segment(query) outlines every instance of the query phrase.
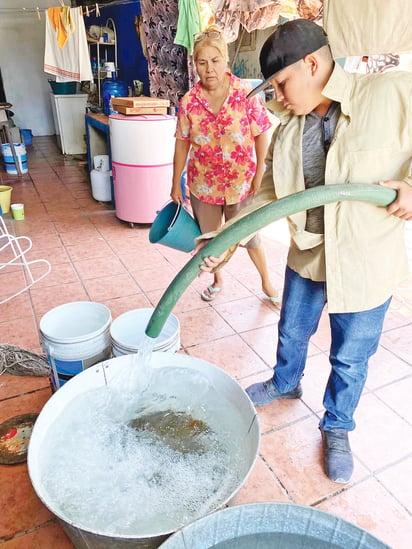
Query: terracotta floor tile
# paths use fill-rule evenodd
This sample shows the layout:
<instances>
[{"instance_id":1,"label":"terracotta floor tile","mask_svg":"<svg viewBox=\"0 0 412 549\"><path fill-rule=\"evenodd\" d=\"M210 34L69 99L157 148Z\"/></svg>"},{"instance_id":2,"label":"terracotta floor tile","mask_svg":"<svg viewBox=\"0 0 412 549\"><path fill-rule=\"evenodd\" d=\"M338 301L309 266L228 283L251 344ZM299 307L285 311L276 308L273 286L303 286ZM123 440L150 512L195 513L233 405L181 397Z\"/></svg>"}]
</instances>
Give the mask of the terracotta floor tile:
<instances>
[{"instance_id":1,"label":"terracotta floor tile","mask_svg":"<svg viewBox=\"0 0 412 549\"><path fill-rule=\"evenodd\" d=\"M392 466L375 475L381 483L408 511L412 516L412 456L409 456L403 461Z\"/></svg>"},{"instance_id":2,"label":"terracotta floor tile","mask_svg":"<svg viewBox=\"0 0 412 549\"><path fill-rule=\"evenodd\" d=\"M51 392L50 385L46 386L43 388L39 388L31 392L21 394L0 401L0 423L12 417L24 414L33 413L40 413L40 412L44 405L51 396Z\"/></svg>"},{"instance_id":3,"label":"terracotta floor tile","mask_svg":"<svg viewBox=\"0 0 412 549\"><path fill-rule=\"evenodd\" d=\"M376 470L394 463L409 456L412 449L412 425L409 424L380 400L372 394L362 395L355 417L357 427L351 434L352 450L365 465L371 470Z\"/></svg>"},{"instance_id":4,"label":"terracotta floor tile","mask_svg":"<svg viewBox=\"0 0 412 549\"><path fill-rule=\"evenodd\" d=\"M108 301L106 300L142 293L140 288L130 275L127 273L125 274L119 274L111 276L105 276L84 281L84 285L92 301L100 302L103 300Z\"/></svg>"},{"instance_id":5,"label":"terracotta floor tile","mask_svg":"<svg viewBox=\"0 0 412 549\"><path fill-rule=\"evenodd\" d=\"M308 358L302 381L303 395L302 400L311 410L320 415L323 415L324 410L323 405L323 398L327 383L330 374L331 368L328 358L324 353L321 353Z\"/></svg>"},{"instance_id":6,"label":"terracotta floor tile","mask_svg":"<svg viewBox=\"0 0 412 549\"><path fill-rule=\"evenodd\" d=\"M176 315L182 312L187 311L207 308L209 307L208 303L202 300L198 292L191 286L187 287L181 296L179 296L175 304L172 309L172 312ZM160 299L165 293L164 288L159 290L149 291L145 291L146 295L151 302L153 306L157 306Z\"/></svg>"},{"instance_id":7,"label":"terracotta floor tile","mask_svg":"<svg viewBox=\"0 0 412 549\"><path fill-rule=\"evenodd\" d=\"M110 309L112 317L112 321L120 315L132 310L146 308L152 308L152 305L148 298L143 294L137 294L133 295L111 299L104 301L100 302L105 305Z\"/></svg>"},{"instance_id":8,"label":"terracotta floor tile","mask_svg":"<svg viewBox=\"0 0 412 549\"><path fill-rule=\"evenodd\" d=\"M278 316L272 309L264 304L257 297L253 296L247 298L241 299L227 303L216 305L215 309L227 322L238 333L274 324L278 321Z\"/></svg>"},{"instance_id":9,"label":"terracotta floor tile","mask_svg":"<svg viewBox=\"0 0 412 549\"><path fill-rule=\"evenodd\" d=\"M71 260L75 262L83 260L88 260L96 258L103 258L108 257L114 255L112 251L106 241L101 237L101 236L97 236L90 240L83 240L76 244L71 245L66 248Z\"/></svg>"},{"instance_id":10,"label":"terracotta floor tile","mask_svg":"<svg viewBox=\"0 0 412 549\"><path fill-rule=\"evenodd\" d=\"M330 481L326 476L323 469L321 443L321 438L318 426L318 421L314 416L297 422L289 426L263 436L261 441L260 450L261 455L283 486L292 500L296 503L306 505L313 505L318 501L342 490L342 485ZM355 468L353 478L354 482L365 476L366 470L355 459Z\"/></svg>"},{"instance_id":11,"label":"terracotta floor tile","mask_svg":"<svg viewBox=\"0 0 412 549\"><path fill-rule=\"evenodd\" d=\"M2 511L0 514L0 539L11 537L17 533L26 531L42 524L51 519L52 515L48 509L42 504L32 487L27 470L27 466L23 464L10 466L4 465L0 465L0 491L3 500ZM23 548L23 544L19 547Z\"/></svg>"},{"instance_id":12,"label":"terracotta floor tile","mask_svg":"<svg viewBox=\"0 0 412 549\"><path fill-rule=\"evenodd\" d=\"M131 274L143 291L149 291L162 289L165 290L170 284L176 275L177 273L174 268L164 261L163 265L153 268L149 268L135 271L134 269L131 270Z\"/></svg>"},{"instance_id":13,"label":"terracotta floor tile","mask_svg":"<svg viewBox=\"0 0 412 549\"><path fill-rule=\"evenodd\" d=\"M249 503L266 502L290 502L286 492L278 480L274 475L266 463L258 456L250 475L240 490L234 502L236 505Z\"/></svg>"},{"instance_id":14,"label":"terracotta floor tile","mask_svg":"<svg viewBox=\"0 0 412 549\"><path fill-rule=\"evenodd\" d=\"M40 280L41 276L47 273L47 264L33 264L30 268L34 280L40 279L36 283L37 289L45 289L54 286L62 286L68 284L75 283L80 279L72 264L68 262L67 263L55 264L54 261L51 265L51 271Z\"/></svg>"},{"instance_id":15,"label":"terracotta floor tile","mask_svg":"<svg viewBox=\"0 0 412 549\"><path fill-rule=\"evenodd\" d=\"M74 262L74 266L81 279L84 280L97 279L102 277L119 275L123 275L126 273L126 269L115 255L111 254L104 257L95 257L92 259L87 259Z\"/></svg>"},{"instance_id":16,"label":"terracotta floor tile","mask_svg":"<svg viewBox=\"0 0 412 549\"><path fill-rule=\"evenodd\" d=\"M233 330L214 310L210 308L205 309L190 311L179 314L179 318L181 329L181 339L183 347L188 347L209 341L215 340L233 334Z\"/></svg>"},{"instance_id":17,"label":"terracotta floor tile","mask_svg":"<svg viewBox=\"0 0 412 549\"><path fill-rule=\"evenodd\" d=\"M33 349L39 346L39 337L36 323L33 317L16 318L15 320L11 319L7 322L0 322L1 338L2 342L19 346L28 349Z\"/></svg>"},{"instance_id":18,"label":"terracotta floor tile","mask_svg":"<svg viewBox=\"0 0 412 549\"><path fill-rule=\"evenodd\" d=\"M382 334L380 344L384 347L391 351L396 355L410 364L412 363L412 346L410 343L412 340L412 318L411 323L407 326L396 329Z\"/></svg>"},{"instance_id":19,"label":"terracotta floor tile","mask_svg":"<svg viewBox=\"0 0 412 549\"><path fill-rule=\"evenodd\" d=\"M7 371L0 376L0 401L6 400L15 396L30 393L42 389L50 389L49 377L38 377L31 375L15 375L7 374ZM28 368L27 373L31 372Z\"/></svg>"},{"instance_id":20,"label":"terracotta floor tile","mask_svg":"<svg viewBox=\"0 0 412 549\"><path fill-rule=\"evenodd\" d=\"M318 419L313 412L306 407L302 399L286 399L275 401L270 404L256 408L258 414L261 432L265 434L286 425L299 421L307 417L315 417L318 423ZM242 379L241 383L245 388L250 384L258 380L252 380L251 383L246 383L246 379ZM265 380L271 377L272 372L269 372L269 375L260 376L260 380Z\"/></svg>"},{"instance_id":21,"label":"terracotta floor tile","mask_svg":"<svg viewBox=\"0 0 412 549\"><path fill-rule=\"evenodd\" d=\"M412 425L412 409L411 405L412 385L412 371L409 376L409 377L391 384L376 391L375 395L391 408L398 415ZM411 442L411 452L412 450L412 440Z\"/></svg>"},{"instance_id":22,"label":"terracotta floor tile","mask_svg":"<svg viewBox=\"0 0 412 549\"><path fill-rule=\"evenodd\" d=\"M47 293L43 290L45 289L33 287L30 291L36 316L38 320L48 311L53 308L69 302L80 301L88 301L90 298L81 282L73 282L75 283L66 284L48 289Z\"/></svg>"},{"instance_id":23,"label":"terracotta floor tile","mask_svg":"<svg viewBox=\"0 0 412 549\"><path fill-rule=\"evenodd\" d=\"M7 322L28 314L32 310L29 292L25 291L19 295L0 305L1 311L0 322Z\"/></svg>"},{"instance_id":24,"label":"terracotta floor tile","mask_svg":"<svg viewBox=\"0 0 412 549\"><path fill-rule=\"evenodd\" d=\"M21 549L25 548L36 549L70 549L74 547L73 543L69 539L64 532L62 528L56 520L48 521L46 524L27 534L19 536L3 543L2 547L5 549Z\"/></svg>"},{"instance_id":25,"label":"terracotta floor tile","mask_svg":"<svg viewBox=\"0 0 412 549\"><path fill-rule=\"evenodd\" d=\"M317 505L319 509L330 512L364 529L394 549L409 549L412 536L412 520L410 516L394 498L374 479L366 479L366 480Z\"/></svg>"},{"instance_id":26,"label":"terracotta floor tile","mask_svg":"<svg viewBox=\"0 0 412 549\"><path fill-rule=\"evenodd\" d=\"M366 387L372 390L392 382L403 378L411 373L411 367L400 358L395 355L391 349L391 352L380 345L378 348L377 353L370 359L368 377L366 383Z\"/></svg>"},{"instance_id":27,"label":"terracotta floor tile","mask_svg":"<svg viewBox=\"0 0 412 549\"><path fill-rule=\"evenodd\" d=\"M264 362L246 345L238 335L232 335L212 342L208 342L193 346L188 349L190 355L203 359L216 365L221 368L232 377L239 379L255 372L261 371L265 366Z\"/></svg>"}]
</instances>

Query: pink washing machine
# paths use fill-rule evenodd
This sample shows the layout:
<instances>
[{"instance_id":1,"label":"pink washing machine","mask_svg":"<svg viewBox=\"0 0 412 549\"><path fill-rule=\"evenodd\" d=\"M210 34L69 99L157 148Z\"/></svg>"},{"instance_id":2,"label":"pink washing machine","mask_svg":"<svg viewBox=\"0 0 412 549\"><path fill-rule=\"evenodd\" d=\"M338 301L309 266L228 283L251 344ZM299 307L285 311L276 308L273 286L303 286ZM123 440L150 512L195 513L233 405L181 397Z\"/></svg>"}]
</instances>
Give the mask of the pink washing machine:
<instances>
[{"instance_id":1,"label":"pink washing machine","mask_svg":"<svg viewBox=\"0 0 412 549\"><path fill-rule=\"evenodd\" d=\"M139 115L135 116L116 114L109 116L110 127L112 166L116 216L120 219L129 222L132 227L134 223L149 224L153 222L158 212L170 199L170 192L172 183L174 150L175 142L176 118L168 115Z\"/></svg>"}]
</instances>

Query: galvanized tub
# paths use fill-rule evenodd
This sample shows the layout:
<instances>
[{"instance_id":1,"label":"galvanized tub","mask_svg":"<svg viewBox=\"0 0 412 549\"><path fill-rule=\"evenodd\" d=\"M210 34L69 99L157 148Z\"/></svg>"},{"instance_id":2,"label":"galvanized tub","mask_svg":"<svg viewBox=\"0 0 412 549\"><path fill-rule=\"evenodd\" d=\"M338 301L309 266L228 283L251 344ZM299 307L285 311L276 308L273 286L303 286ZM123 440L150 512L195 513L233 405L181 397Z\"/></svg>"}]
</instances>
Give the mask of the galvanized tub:
<instances>
[{"instance_id":1,"label":"galvanized tub","mask_svg":"<svg viewBox=\"0 0 412 549\"><path fill-rule=\"evenodd\" d=\"M77 548L112 549L131 547L151 549L159 547L161 543L182 525L177 525L173 528L150 533L137 531L133 535L95 529L87 524L88 513L84 513L81 520L72 520L51 497L44 483L44 476L48 472L43 470L42 464L46 462L46 450L58 419L64 416L65 412L78 396L91 391L109 386L123 370L127 370L138 355L124 355L95 365L78 374L57 391L45 405L36 422L32 432L28 453L28 467L30 479L37 494L46 507L58 518L67 534ZM241 457L240 470L235 488L225 495L212 511L231 504L250 472L257 457L260 433L255 409L244 391L237 382L217 367L205 361L185 355L165 352L151 354L151 364L154 369L160 368L163 373L170 366L169 372L181 371L182 375L179 379L184 380L186 375L202 375L221 398L227 412L235 415L241 426L240 433L236 433L238 453ZM145 501L139 500L138 493L136 499L136 506L145 506ZM55 467L62 467L57 462ZM89 455L93 454L92 447Z\"/></svg>"},{"instance_id":2,"label":"galvanized tub","mask_svg":"<svg viewBox=\"0 0 412 549\"><path fill-rule=\"evenodd\" d=\"M312 507L286 503L252 503L232 507L218 511L193 522L172 535L161 545L161 549L299 549L390 549L390 547L359 527L334 515Z\"/></svg>"}]
</instances>

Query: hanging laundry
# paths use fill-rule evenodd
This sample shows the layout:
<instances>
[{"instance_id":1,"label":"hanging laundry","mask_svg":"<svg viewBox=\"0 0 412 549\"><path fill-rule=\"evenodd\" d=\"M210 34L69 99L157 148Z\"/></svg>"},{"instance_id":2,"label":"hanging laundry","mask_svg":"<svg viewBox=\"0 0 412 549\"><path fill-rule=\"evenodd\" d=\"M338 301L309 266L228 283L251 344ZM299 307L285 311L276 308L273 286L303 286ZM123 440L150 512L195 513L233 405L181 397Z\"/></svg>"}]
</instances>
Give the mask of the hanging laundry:
<instances>
[{"instance_id":1,"label":"hanging laundry","mask_svg":"<svg viewBox=\"0 0 412 549\"><path fill-rule=\"evenodd\" d=\"M410 52L412 48L412 2L408 0L387 0L379 2L375 0L332 0L324 0L323 13L323 25L328 35L332 51L335 57L360 56L377 54Z\"/></svg>"},{"instance_id":2,"label":"hanging laundry","mask_svg":"<svg viewBox=\"0 0 412 549\"><path fill-rule=\"evenodd\" d=\"M44 72L55 75L57 82L78 81L93 81L93 76L91 66L86 33L81 7L73 8L66 7L64 8L47 8L46 21L44 65ZM56 39L56 28L54 25L56 21L54 10L60 10L60 18L63 26L62 13L66 25L64 27L67 33L67 39L61 48ZM53 10L50 17L49 10Z\"/></svg>"},{"instance_id":3,"label":"hanging laundry","mask_svg":"<svg viewBox=\"0 0 412 549\"><path fill-rule=\"evenodd\" d=\"M60 48L63 48L68 38L68 31L66 30L66 26L63 22L62 13L62 8L57 7L47 9L47 16L51 26L54 32L56 32L56 37L57 43Z\"/></svg>"},{"instance_id":4,"label":"hanging laundry","mask_svg":"<svg viewBox=\"0 0 412 549\"><path fill-rule=\"evenodd\" d=\"M199 8L197 0L178 0L178 19L175 40L174 38L174 43L185 47L190 55L193 53L194 39L194 35L201 31L200 16Z\"/></svg>"}]
</instances>

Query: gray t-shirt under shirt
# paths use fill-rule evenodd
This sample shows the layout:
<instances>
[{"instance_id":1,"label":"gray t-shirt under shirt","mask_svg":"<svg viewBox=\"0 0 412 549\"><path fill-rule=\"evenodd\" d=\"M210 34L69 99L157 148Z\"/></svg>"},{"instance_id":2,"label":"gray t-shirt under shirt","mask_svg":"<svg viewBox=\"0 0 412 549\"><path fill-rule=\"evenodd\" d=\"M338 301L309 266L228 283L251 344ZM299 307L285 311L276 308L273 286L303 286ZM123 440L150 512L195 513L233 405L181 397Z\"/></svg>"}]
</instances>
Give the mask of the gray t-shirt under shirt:
<instances>
[{"instance_id":1,"label":"gray t-shirt under shirt","mask_svg":"<svg viewBox=\"0 0 412 549\"><path fill-rule=\"evenodd\" d=\"M306 189L325 184L325 175L326 157L336 126L341 111L339 103L333 102L324 116L319 115L313 112L306 115L302 146L303 170L305 185ZM321 206L307 210L307 218L305 230L309 232L320 234L324 234L324 206Z\"/></svg>"}]
</instances>

